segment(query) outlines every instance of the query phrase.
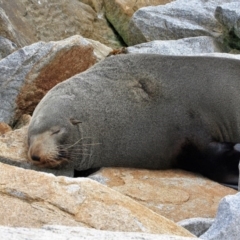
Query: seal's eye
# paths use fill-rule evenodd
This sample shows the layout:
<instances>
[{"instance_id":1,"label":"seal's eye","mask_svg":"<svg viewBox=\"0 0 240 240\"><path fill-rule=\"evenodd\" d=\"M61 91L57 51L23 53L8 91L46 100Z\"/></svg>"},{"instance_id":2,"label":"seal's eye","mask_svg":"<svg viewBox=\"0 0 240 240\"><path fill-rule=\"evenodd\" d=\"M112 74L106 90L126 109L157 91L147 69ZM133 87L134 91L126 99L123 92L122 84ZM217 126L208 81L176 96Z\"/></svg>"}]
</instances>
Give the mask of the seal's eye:
<instances>
[{"instance_id":1,"label":"seal's eye","mask_svg":"<svg viewBox=\"0 0 240 240\"><path fill-rule=\"evenodd\" d=\"M51 133L52 135L55 134L59 133L61 129L60 127L54 127L51 129Z\"/></svg>"}]
</instances>

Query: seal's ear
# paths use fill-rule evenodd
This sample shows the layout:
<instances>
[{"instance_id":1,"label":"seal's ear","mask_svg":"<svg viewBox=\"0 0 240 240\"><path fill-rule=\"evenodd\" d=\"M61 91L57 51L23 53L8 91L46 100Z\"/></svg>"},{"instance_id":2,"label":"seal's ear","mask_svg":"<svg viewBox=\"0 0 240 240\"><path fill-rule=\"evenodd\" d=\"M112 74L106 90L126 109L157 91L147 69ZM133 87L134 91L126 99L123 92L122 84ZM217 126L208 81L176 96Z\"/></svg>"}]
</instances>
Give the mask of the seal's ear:
<instances>
[{"instance_id":1,"label":"seal's ear","mask_svg":"<svg viewBox=\"0 0 240 240\"><path fill-rule=\"evenodd\" d=\"M70 120L70 121L73 125L77 125L77 124L81 123L81 121L73 118L68 119Z\"/></svg>"}]
</instances>

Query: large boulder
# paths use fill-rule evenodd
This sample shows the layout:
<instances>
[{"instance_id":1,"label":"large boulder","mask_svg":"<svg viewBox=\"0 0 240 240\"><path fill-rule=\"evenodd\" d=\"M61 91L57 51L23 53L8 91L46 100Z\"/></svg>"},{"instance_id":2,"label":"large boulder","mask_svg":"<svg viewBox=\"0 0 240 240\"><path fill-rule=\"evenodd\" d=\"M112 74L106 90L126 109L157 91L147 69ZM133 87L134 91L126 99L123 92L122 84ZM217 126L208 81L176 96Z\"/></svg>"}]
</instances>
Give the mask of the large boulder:
<instances>
[{"instance_id":1,"label":"large boulder","mask_svg":"<svg viewBox=\"0 0 240 240\"><path fill-rule=\"evenodd\" d=\"M68 1L68 0L23 0L19 1L0 1L0 35L7 38L16 43L19 48L40 41L58 41L69 37L78 34L91 39L96 40L113 47L118 47L120 43L115 34L113 29L109 25L102 12L96 12L91 6L77 0Z\"/></svg>"},{"instance_id":2,"label":"large boulder","mask_svg":"<svg viewBox=\"0 0 240 240\"><path fill-rule=\"evenodd\" d=\"M38 42L18 50L8 56L0 61L0 83L1 87L0 92L0 122L4 122L10 125L14 125L17 120L24 114L31 114L38 103L41 99L52 87L76 74L84 71L109 54L111 48L92 40L88 40L80 36L74 36L64 40L56 42Z\"/></svg>"},{"instance_id":3,"label":"large boulder","mask_svg":"<svg viewBox=\"0 0 240 240\"><path fill-rule=\"evenodd\" d=\"M228 2L232 2L235 0L217 0L213 1L197 0L177 0L163 6L152 6L139 9L133 16L130 22L128 32L129 35L126 41L128 45L132 45L155 40L173 40L183 38L201 36L211 36L218 39L222 34L223 30L221 25L214 16L215 10L218 5Z\"/></svg>"},{"instance_id":4,"label":"large boulder","mask_svg":"<svg viewBox=\"0 0 240 240\"><path fill-rule=\"evenodd\" d=\"M41 173L11 166L0 163L1 174L0 183L0 216L0 225L6 226L23 227L41 227L46 224L54 224L72 226L80 226L89 227L102 230L132 232L141 232L159 234L172 234L181 236L192 237L193 235L183 228L171 221L155 213L146 207L114 190L107 187L90 179L83 178L75 179L64 177L56 177L51 174Z\"/></svg>"}]
</instances>

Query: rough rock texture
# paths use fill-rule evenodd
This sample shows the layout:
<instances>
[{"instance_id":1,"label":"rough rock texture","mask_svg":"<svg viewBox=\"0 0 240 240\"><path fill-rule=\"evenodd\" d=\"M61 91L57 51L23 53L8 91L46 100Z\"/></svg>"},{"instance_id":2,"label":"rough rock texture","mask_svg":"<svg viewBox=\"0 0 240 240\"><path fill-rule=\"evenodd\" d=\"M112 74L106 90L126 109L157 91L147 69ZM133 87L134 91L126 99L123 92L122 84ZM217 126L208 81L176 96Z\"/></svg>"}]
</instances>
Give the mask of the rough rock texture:
<instances>
[{"instance_id":1,"label":"rough rock texture","mask_svg":"<svg viewBox=\"0 0 240 240\"><path fill-rule=\"evenodd\" d=\"M67 38L73 35L79 34L85 37L100 41L101 42L110 46L119 46L119 42L113 31L109 26L103 14L95 12L91 7L77 0L32 0L10 1L1 0L0 3L0 21L1 25L0 30L0 34L14 42L20 47L28 45L38 41L55 41Z\"/></svg>"},{"instance_id":2,"label":"rough rock texture","mask_svg":"<svg viewBox=\"0 0 240 240\"><path fill-rule=\"evenodd\" d=\"M24 17L27 13L23 4L19 1L9 1L1 0L0 3L0 35L14 42L18 47L22 47L30 44L36 42L38 40L31 26L28 22L23 19Z\"/></svg>"},{"instance_id":3,"label":"rough rock texture","mask_svg":"<svg viewBox=\"0 0 240 240\"><path fill-rule=\"evenodd\" d=\"M144 0L140 1L126 0L104 0L104 5L106 12L106 16L107 18L111 23L126 43L128 43L129 42L128 37L128 26L131 18L135 11L145 6L151 6L162 5L170 2L173 0Z\"/></svg>"},{"instance_id":4,"label":"rough rock texture","mask_svg":"<svg viewBox=\"0 0 240 240\"><path fill-rule=\"evenodd\" d=\"M90 179L83 178L75 179L63 177L56 177L51 174L40 173L30 170L18 168L0 163L1 174L0 183L0 217L0 225L20 227L40 227L46 224L54 224L76 226L86 226L102 230L132 232L140 232L164 234L172 234L182 236L193 236L188 231L169 220L157 214L140 204L125 196Z\"/></svg>"},{"instance_id":5,"label":"rough rock texture","mask_svg":"<svg viewBox=\"0 0 240 240\"><path fill-rule=\"evenodd\" d=\"M2 162L6 161L6 163L10 163L15 160L17 162L13 165L16 165L22 161L26 161L27 155L27 131L28 125L30 121L30 116L25 115L27 116L24 117L29 119L27 121L26 126L25 126L19 129L14 130L10 130L10 126L9 130L4 132L2 128L1 130L2 134L0 136L0 161ZM3 122L0 126L4 126ZM6 129L7 129L8 124L7 126L5 123Z\"/></svg>"},{"instance_id":6,"label":"rough rock texture","mask_svg":"<svg viewBox=\"0 0 240 240\"><path fill-rule=\"evenodd\" d=\"M0 36L0 61L3 57L4 58L16 50L17 50L17 48L16 44L9 40L5 38Z\"/></svg>"},{"instance_id":7,"label":"rough rock texture","mask_svg":"<svg viewBox=\"0 0 240 240\"><path fill-rule=\"evenodd\" d=\"M227 195L236 193L235 190L225 187L217 183L195 174L186 172L179 170L153 171L145 170L114 168L103 168L102 170L91 176L91 178L100 182L123 194L132 198L140 203L145 205L157 213L162 215L176 222L182 220L195 217L213 218L215 216L219 201L223 197Z\"/></svg>"},{"instance_id":8,"label":"rough rock texture","mask_svg":"<svg viewBox=\"0 0 240 240\"><path fill-rule=\"evenodd\" d=\"M222 35L222 25L215 19L214 14L216 7L220 4L231 2L234 0L217 0L213 1L197 0L178 0L162 6L140 8L133 16L130 22L128 31L129 33L129 37L127 43L128 45L132 45L155 40L171 40L189 37L202 36L211 36L217 38Z\"/></svg>"},{"instance_id":9,"label":"rough rock texture","mask_svg":"<svg viewBox=\"0 0 240 240\"><path fill-rule=\"evenodd\" d=\"M162 40L158 40L140 44L130 47L126 49L128 53L154 53L164 55L192 55L204 53L222 52L224 47L220 45L214 38L206 36L201 36L199 37L185 38L177 40L165 40L167 41Z\"/></svg>"},{"instance_id":10,"label":"rough rock texture","mask_svg":"<svg viewBox=\"0 0 240 240\"><path fill-rule=\"evenodd\" d=\"M1 240L14 240L12 239L23 240L29 239L34 240L50 240L54 239L61 240L97 240L152 240L193 240L197 238L182 237L174 235L161 235L141 233L128 233L120 232L102 231L98 230L79 227L71 227L51 225L42 227L41 229L27 228L20 228L0 227L0 236Z\"/></svg>"},{"instance_id":11,"label":"rough rock texture","mask_svg":"<svg viewBox=\"0 0 240 240\"><path fill-rule=\"evenodd\" d=\"M98 13L102 13L103 11L103 1L105 0L78 0L81 2L90 6Z\"/></svg>"},{"instance_id":12,"label":"rough rock texture","mask_svg":"<svg viewBox=\"0 0 240 240\"><path fill-rule=\"evenodd\" d=\"M229 239L234 240L238 240L240 236L240 224L239 226L240 218L240 193L236 193L238 194L227 196L221 200L216 217L215 221L207 232L200 236L201 239L212 240L224 240Z\"/></svg>"},{"instance_id":13,"label":"rough rock texture","mask_svg":"<svg viewBox=\"0 0 240 240\"><path fill-rule=\"evenodd\" d=\"M0 136L6 133L11 131L12 129L9 125L3 122L0 122Z\"/></svg>"},{"instance_id":14,"label":"rough rock texture","mask_svg":"<svg viewBox=\"0 0 240 240\"><path fill-rule=\"evenodd\" d=\"M240 2L235 1L237 2L226 3L217 7L215 12L215 16L216 18L226 29L225 39L229 45L233 48L235 48L240 49Z\"/></svg>"},{"instance_id":15,"label":"rough rock texture","mask_svg":"<svg viewBox=\"0 0 240 240\"><path fill-rule=\"evenodd\" d=\"M31 116L27 115L23 115L23 116L18 123L17 127L20 127L12 131L11 127L4 123L0 123L0 162L15 166L21 167L27 169L52 173L57 176L64 176L73 177L73 168L70 164L64 168L58 169L40 168L33 165L28 162L27 155L27 131Z\"/></svg>"},{"instance_id":16,"label":"rough rock texture","mask_svg":"<svg viewBox=\"0 0 240 240\"><path fill-rule=\"evenodd\" d=\"M214 219L210 218L193 218L189 219L183 220L177 223L179 225L185 228L189 231L195 235L199 237L200 236L204 233L210 228L214 221Z\"/></svg>"},{"instance_id":17,"label":"rough rock texture","mask_svg":"<svg viewBox=\"0 0 240 240\"><path fill-rule=\"evenodd\" d=\"M12 126L19 117L23 114L27 114L32 113L37 104L46 93L50 89L58 83L71 77L72 76L85 70L107 55L111 50L111 49L102 44L90 41L80 36L73 36L73 37L57 42L39 42L23 48L11 54L0 61L0 120Z\"/></svg>"}]
</instances>

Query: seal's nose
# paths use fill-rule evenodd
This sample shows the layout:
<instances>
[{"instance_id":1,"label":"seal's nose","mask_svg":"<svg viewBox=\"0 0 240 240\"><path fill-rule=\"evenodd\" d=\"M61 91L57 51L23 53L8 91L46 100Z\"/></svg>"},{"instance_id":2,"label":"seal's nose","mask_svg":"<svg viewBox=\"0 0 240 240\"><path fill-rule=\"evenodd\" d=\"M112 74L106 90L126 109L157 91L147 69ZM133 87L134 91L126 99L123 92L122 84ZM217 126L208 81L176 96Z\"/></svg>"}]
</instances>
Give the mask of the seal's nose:
<instances>
[{"instance_id":1,"label":"seal's nose","mask_svg":"<svg viewBox=\"0 0 240 240\"><path fill-rule=\"evenodd\" d=\"M40 161L40 157L35 155L32 155L31 158L33 161Z\"/></svg>"}]
</instances>

